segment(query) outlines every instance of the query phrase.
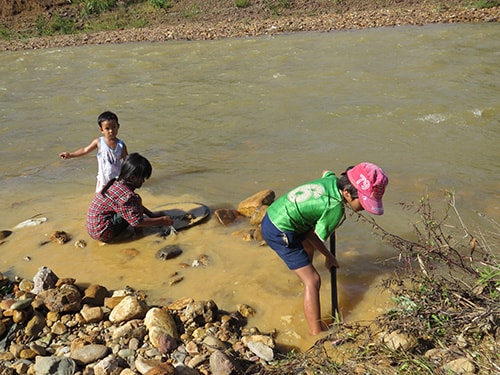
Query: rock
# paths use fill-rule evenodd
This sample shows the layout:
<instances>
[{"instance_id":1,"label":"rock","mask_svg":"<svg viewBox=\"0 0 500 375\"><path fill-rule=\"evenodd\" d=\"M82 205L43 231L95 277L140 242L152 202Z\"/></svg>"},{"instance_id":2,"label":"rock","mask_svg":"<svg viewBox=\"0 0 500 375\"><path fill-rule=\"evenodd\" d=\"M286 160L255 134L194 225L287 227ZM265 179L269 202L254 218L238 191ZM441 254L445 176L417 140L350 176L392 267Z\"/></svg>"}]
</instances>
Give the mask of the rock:
<instances>
[{"instance_id":1,"label":"rock","mask_svg":"<svg viewBox=\"0 0 500 375\"><path fill-rule=\"evenodd\" d=\"M68 332L68 327L63 323L59 321L53 324L50 331L56 335L62 335Z\"/></svg>"},{"instance_id":2,"label":"rock","mask_svg":"<svg viewBox=\"0 0 500 375\"><path fill-rule=\"evenodd\" d=\"M134 296L126 296L119 304L114 307L109 316L109 320L114 323L118 323L134 319L140 319L144 318L148 308L146 303Z\"/></svg>"},{"instance_id":3,"label":"rock","mask_svg":"<svg viewBox=\"0 0 500 375\"><path fill-rule=\"evenodd\" d=\"M145 373L143 374L146 375L174 375L175 371L175 369L171 364L167 363L163 363L151 369Z\"/></svg>"},{"instance_id":4,"label":"rock","mask_svg":"<svg viewBox=\"0 0 500 375\"><path fill-rule=\"evenodd\" d=\"M72 359L65 357L54 356L50 357L44 357L38 356L36 358L34 367L35 375L73 375L76 370L76 363Z\"/></svg>"},{"instance_id":5,"label":"rock","mask_svg":"<svg viewBox=\"0 0 500 375\"><path fill-rule=\"evenodd\" d=\"M255 309L254 309L248 305L244 304L238 304L237 307L238 312L245 318L248 318L254 316L256 313Z\"/></svg>"},{"instance_id":6,"label":"rock","mask_svg":"<svg viewBox=\"0 0 500 375\"><path fill-rule=\"evenodd\" d=\"M242 337L241 340L242 341L244 345L249 346L250 341L251 342L259 342L271 348L275 348L275 344L273 338L269 336L256 334L254 335L247 335Z\"/></svg>"},{"instance_id":7,"label":"rock","mask_svg":"<svg viewBox=\"0 0 500 375\"><path fill-rule=\"evenodd\" d=\"M158 339L158 348L159 350L163 355L172 353L178 346L177 340L170 335L166 333L161 335L160 335Z\"/></svg>"},{"instance_id":8,"label":"rock","mask_svg":"<svg viewBox=\"0 0 500 375\"><path fill-rule=\"evenodd\" d=\"M450 372L453 374L473 374L477 372L477 370L473 362L469 359L465 357L461 357L444 364L443 368L446 373Z\"/></svg>"},{"instance_id":9,"label":"rock","mask_svg":"<svg viewBox=\"0 0 500 375\"><path fill-rule=\"evenodd\" d=\"M260 225L266 213L269 206L267 205L263 205L258 207L257 207L253 213L250 218L250 223L251 225L256 226Z\"/></svg>"},{"instance_id":10,"label":"rock","mask_svg":"<svg viewBox=\"0 0 500 375\"><path fill-rule=\"evenodd\" d=\"M203 340L203 345L210 350L220 350L222 351L227 349L231 346L229 344L215 337L211 336L206 336Z\"/></svg>"},{"instance_id":11,"label":"rock","mask_svg":"<svg viewBox=\"0 0 500 375\"><path fill-rule=\"evenodd\" d=\"M37 298L41 299L45 305L50 311L57 312L78 312L81 307L81 295L78 289L73 285L68 285L64 284L61 288L55 289L50 289L42 291L38 294Z\"/></svg>"},{"instance_id":12,"label":"rock","mask_svg":"<svg viewBox=\"0 0 500 375\"><path fill-rule=\"evenodd\" d=\"M84 292L84 296L82 299L82 303L94 306L103 306L105 298L108 296L109 292L105 287L100 285L95 284L89 286Z\"/></svg>"},{"instance_id":13,"label":"rock","mask_svg":"<svg viewBox=\"0 0 500 375\"><path fill-rule=\"evenodd\" d=\"M31 280L23 279L19 284L19 289L25 292L31 292L31 291L34 287L34 282Z\"/></svg>"},{"instance_id":14,"label":"rock","mask_svg":"<svg viewBox=\"0 0 500 375\"><path fill-rule=\"evenodd\" d=\"M7 329L7 328L4 321L0 320L0 337L2 337L6 331Z\"/></svg>"},{"instance_id":15,"label":"rock","mask_svg":"<svg viewBox=\"0 0 500 375\"><path fill-rule=\"evenodd\" d=\"M179 365L175 367L175 375L200 375L200 372L196 370L196 369L181 365Z\"/></svg>"},{"instance_id":16,"label":"rock","mask_svg":"<svg viewBox=\"0 0 500 375\"><path fill-rule=\"evenodd\" d=\"M126 297L124 296L111 296L113 297L109 297L105 298L104 302L104 306L107 308L112 310L115 307Z\"/></svg>"},{"instance_id":17,"label":"rock","mask_svg":"<svg viewBox=\"0 0 500 375\"><path fill-rule=\"evenodd\" d=\"M94 375L120 375L123 369L121 366L122 362L117 358L112 355L110 355L105 358L99 361L94 367Z\"/></svg>"},{"instance_id":18,"label":"rock","mask_svg":"<svg viewBox=\"0 0 500 375\"><path fill-rule=\"evenodd\" d=\"M216 350L210 355L209 362L211 373L214 375L239 375L243 373L229 357L220 350Z\"/></svg>"},{"instance_id":19,"label":"rock","mask_svg":"<svg viewBox=\"0 0 500 375\"><path fill-rule=\"evenodd\" d=\"M252 341L248 342L248 348L257 356L265 361L269 362L273 360L274 358L274 354L273 349L261 342L255 341Z\"/></svg>"},{"instance_id":20,"label":"rock","mask_svg":"<svg viewBox=\"0 0 500 375\"><path fill-rule=\"evenodd\" d=\"M397 350L410 351L416 347L418 343L416 339L413 336L402 333L397 329L389 334L383 335L382 340L387 346L391 350Z\"/></svg>"},{"instance_id":21,"label":"rock","mask_svg":"<svg viewBox=\"0 0 500 375\"><path fill-rule=\"evenodd\" d=\"M31 361L27 360L19 360L12 364L11 368L15 370L17 374L27 374Z\"/></svg>"},{"instance_id":22,"label":"rock","mask_svg":"<svg viewBox=\"0 0 500 375\"><path fill-rule=\"evenodd\" d=\"M188 305L193 303L194 301L194 299L189 297L184 297L175 301L168 305L168 309L171 310L179 311L185 309Z\"/></svg>"},{"instance_id":23,"label":"rock","mask_svg":"<svg viewBox=\"0 0 500 375\"><path fill-rule=\"evenodd\" d=\"M58 277L54 274L50 268L43 266L39 270L33 279L34 287L31 293L38 294L41 292L55 287Z\"/></svg>"},{"instance_id":24,"label":"rock","mask_svg":"<svg viewBox=\"0 0 500 375\"><path fill-rule=\"evenodd\" d=\"M161 363L160 359L148 359L144 358L141 356L137 356L137 357L134 362L134 365L137 371L141 374L145 374L149 371L160 365Z\"/></svg>"},{"instance_id":25,"label":"rock","mask_svg":"<svg viewBox=\"0 0 500 375\"><path fill-rule=\"evenodd\" d=\"M247 217L251 217L259 207L264 206L268 206L275 200L275 194L273 190L268 189L259 192L251 196L240 202L237 209L240 214Z\"/></svg>"},{"instance_id":26,"label":"rock","mask_svg":"<svg viewBox=\"0 0 500 375\"><path fill-rule=\"evenodd\" d=\"M88 323L93 323L97 322L102 321L104 317L104 313L101 307L99 306L93 306L93 307L86 305L84 305L80 312L81 315L84 321Z\"/></svg>"},{"instance_id":27,"label":"rock","mask_svg":"<svg viewBox=\"0 0 500 375\"><path fill-rule=\"evenodd\" d=\"M187 325L191 322L196 323L199 327L204 325L204 324L213 322L217 320L219 315L218 308L214 301L210 300L208 301L195 301L185 307L183 319Z\"/></svg>"},{"instance_id":28,"label":"rock","mask_svg":"<svg viewBox=\"0 0 500 375\"><path fill-rule=\"evenodd\" d=\"M46 325L46 321L44 317L41 313L37 312L36 311L26 325L25 332L26 335L31 338L37 338L42 331L45 327Z\"/></svg>"},{"instance_id":29,"label":"rock","mask_svg":"<svg viewBox=\"0 0 500 375\"><path fill-rule=\"evenodd\" d=\"M0 240L2 240L6 238L12 234L12 231L8 230L1 230L0 233Z\"/></svg>"},{"instance_id":30,"label":"rock","mask_svg":"<svg viewBox=\"0 0 500 375\"><path fill-rule=\"evenodd\" d=\"M70 358L79 363L85 365L95 362L105 357L109 353L109 348L104 345L96 344L89 344L71 351Z\"/></svg>"},{"instance_id":31,"label":"rock","mask_svg":"<svg viewBox=\"0 0 500 375\"><path fill-rule=\"evenodd\" d=\"M240 216L239 212L237 210L227 209L218 209L214 211L214 217L222 224L226 226L231 224L235 222Z\"/></svg>"},{"instance_id":32,"label":"rock","mask_svg":"<svg viewBox=\"0 0 500 375\"><path fill-rule=\"evenodd\" d=\"M144 320L144 323L149 332L149 337L150 341L154 347L159 348L160 344L160 338L164 335L168 335L175 339L179 338L176 324L173 318L168 310L155 307L148 311Z\"/></svg>"},{"instance_id":33,"label":"rock","mask_svg":"<svg viewBox=\"0 0 500 375\"><path fill-rule=\"evenodd\" d=\"M156 254L156 259L162 260L166 260L175 258L181 254L182 254L182 250L179 246L175 245L168 245L158 250Z\"/></svg>"},{"instance_id":34,"label":"rock","mask_svg":"<svg viewBox=\"0 0 500 375\"><path fill-rule=\"evenodd\" d=\"M122 325L115 328L112 332L112 340L118 340L119 338L130 339L134 338L138 339L142 339L147 333L147 329L141 320L137 319L135 320L131 320Z\"/></svg>"},{"instance_id":35,"label":"rock","mask_svg":"<svg viewBox=\"0 0 500 375\"><path fill-rule=\"evenodd\" d=\"M56 283L54 287L59 288L63 286L64 285L75 285L76 280L75 278L71 278L68 277L64 278L59 278Z\"/></svg>"},{"instance_id":36,"label":"rock","mask_svg":"<svg viewBox=\"0 0 500 375\"><path fill-rule=\"evenodd\" d=\"M71 236L65 232L63 231L53 231L49 236L49 240L54 243L62 245L63 244L64 244L70 240L71 240Z\"/></svg>"}]
</instances>

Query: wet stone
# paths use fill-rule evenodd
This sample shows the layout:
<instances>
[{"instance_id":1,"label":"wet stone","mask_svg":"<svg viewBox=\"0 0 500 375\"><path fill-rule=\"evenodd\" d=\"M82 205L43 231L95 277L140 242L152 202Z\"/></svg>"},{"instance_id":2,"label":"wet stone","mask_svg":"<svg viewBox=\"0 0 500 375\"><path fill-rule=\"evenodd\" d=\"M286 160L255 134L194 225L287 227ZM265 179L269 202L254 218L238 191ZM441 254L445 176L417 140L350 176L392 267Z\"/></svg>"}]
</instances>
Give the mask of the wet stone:
<instances>
[{"instance_id":1,"label":"wet stone","mask_svg":"<svg viewBox=\"0 0 500 375\"><path fill-rule=\"evenodd\" d=\"M179 246L175 245L168 245L164 247L157 251L156 255L156 259L162 260L166 260L175 258L181 254L182 254L182 250Z\"/></svg>"}]
</instances>

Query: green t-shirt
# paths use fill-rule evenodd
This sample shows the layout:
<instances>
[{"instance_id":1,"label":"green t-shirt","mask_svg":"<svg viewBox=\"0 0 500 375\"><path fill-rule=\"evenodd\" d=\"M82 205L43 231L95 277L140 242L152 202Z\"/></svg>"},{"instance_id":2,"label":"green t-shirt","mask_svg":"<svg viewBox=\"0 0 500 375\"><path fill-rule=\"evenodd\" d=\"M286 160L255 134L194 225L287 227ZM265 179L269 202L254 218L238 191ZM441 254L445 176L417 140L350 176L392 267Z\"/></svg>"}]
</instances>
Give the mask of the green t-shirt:
<instances>
[{"instance_id":1,"label":"green t-shirt","mask_svg":"<svg viewBox=\"0 0 500 375\"><path fill-rule=\"evenodd\" d=\"M344 215L344 208L342 202L342 196L336 185L337 178L333 172L328 171L323 174L322 178L300 185L279 198L271 204L267 211L268 216L275 226L282 231L292 231L300 234L308 231L314 227L316 233L321 240L325 241L340 223Z\"/></svg>"}]
</instances>

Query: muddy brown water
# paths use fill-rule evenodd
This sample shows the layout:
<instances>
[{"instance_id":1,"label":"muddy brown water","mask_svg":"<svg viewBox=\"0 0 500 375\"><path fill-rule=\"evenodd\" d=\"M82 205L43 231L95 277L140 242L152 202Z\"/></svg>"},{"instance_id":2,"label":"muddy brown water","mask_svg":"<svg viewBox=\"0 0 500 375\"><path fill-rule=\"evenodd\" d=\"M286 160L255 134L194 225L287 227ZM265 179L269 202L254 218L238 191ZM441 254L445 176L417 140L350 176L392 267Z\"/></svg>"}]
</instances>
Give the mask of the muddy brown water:
<instances>
[{"instance_id":1,"label":"muddy brown water","mask_svg":"<svg viewBox=\"0 0 500 375\"><path fill-rule=\"evenodd\" d=\"M258 313L248 322L266 332L277 329L279 343L305 349L311 344L302 312L302 289L300 283L269 248L245 241L233 232L247 228L245 220L226 228L212 219L165 240L153 235L131 242L103 246L87 237L84 225L86 211L94 191L97 165L95 155L64 161L57 154L87 145L98 133L96 118L102 110L117 112L121 126L119 134L131 152L142 152L153 164L153 175L138 192L151 210L171 202L201 202L212 208L233 208L245 198L262 189L273 189L278 196L298 184L317 177L325 167L340 173L346 166L367 160L382 165L391 180L384 199L386 214L375 221L391 232L411 239L416 215L398 204L417 201L425 194L431 194L438 208L445 203L442 190L454 190L463 217L473 229L483 226L485 215L498 221L500 93L500 28L497 23L392 28L330 33L302 33L272 37L193 42L139 43L0 53L0 140L1 230L11 230L16 224L37 214L49 219L39 226L16 229L0 246L0 272L31 279L41 266L48 266L60 277L75 277L80 284L100 283L113 290L128 286L146 291L153 302L167 302L184 296L215 300L220 308L233 311L238 303L250 304ZM345 320L370 320L390 302L378 283L393 271L398 252L373 235L368 225L349 218L337 232L339 304ZM314 260L322 277L322 311L325 318L331 314L329 275L320 256ZM179 257L162 262L154 257L158 249L172 243L184 249ZM54 230L64 230L74 238L67 245L42 244ZM191 264L202 255L208 256L209 265L183 268L181 264ZM89 243L84 249L72 246L77 238Z\"/></svg>"}]
</instances>

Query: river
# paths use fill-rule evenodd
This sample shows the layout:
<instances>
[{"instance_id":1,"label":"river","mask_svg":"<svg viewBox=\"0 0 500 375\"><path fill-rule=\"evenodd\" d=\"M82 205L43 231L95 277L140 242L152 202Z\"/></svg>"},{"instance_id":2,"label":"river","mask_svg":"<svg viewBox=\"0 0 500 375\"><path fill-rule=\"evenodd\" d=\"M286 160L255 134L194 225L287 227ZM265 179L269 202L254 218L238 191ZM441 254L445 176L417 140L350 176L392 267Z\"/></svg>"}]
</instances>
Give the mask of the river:
<instances>
[{"instance_id":1,"label":"river","mask_svg":"<svg viewBox=\"0 0 500 375\"><path fill-rule=\"evenodd\" d=\"M412 225L419 217L399 204L415 202L429 193L438 208L446 203L443 191L455 191L458 209L472 228L482 227L485 216L499 221L500 68L500 25L492 23L389 28L321 33L311 32L277 36L207 41L186 41L88 46L0 53L0 186L2 191L0 229L11 230L17 223L37 215L49 218L39 226L17 229L0 245L0 272L31 279L42 265L49 267L60 277L75 277L79 285L98 283L113 291L128 286L147 292L152 303L171 301L184 296L215 300L219 307L232 312L240 302L252 306L258 313L248 322L265 332L278 330L277 342L304 349L312 343L302 313L302 288L298 280L268 247L245 241L236 232L250 227L245 219L225 228L213 218L166 240L152 235L128 243L103 245L90 239L84 227L86 211L94 193L97 165L94 154L70 160L61 160L58 153L83 147L100 135L96 120L101 111L110 110L119 115L120 133L130 152L140 152L153 164L153 175L138 192L149 209L173 202L202 202L212 209L236 207L240 201L259 191L270 188L279 196L300 183L317 178L324 168L340 173L348 166L366 160L382 166L390 180L384 199L385 214L374 219L389 232L408 238L413 236ZM370 320L390 302L378 284L394 270L398 252L372 233L369 225L349 217L337 232L339 307L345 321ZM325 318L331 314L329 274L320 255L314 261L322 277L322 311ZM168 244L178 244L184 251L180 257L166 261L155 260L156 250ZM42 244L56 229L69 233L73 240L64 245ZM180 263L190 264L203 253L210 260L207 266L181 268ZM78 238L87 242L85 249L72 246ZM184 280L170 286L174 277Z\"/></svg>"}]
</instances>

